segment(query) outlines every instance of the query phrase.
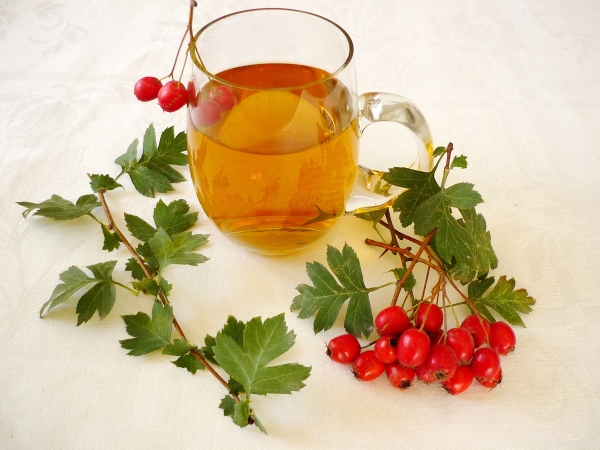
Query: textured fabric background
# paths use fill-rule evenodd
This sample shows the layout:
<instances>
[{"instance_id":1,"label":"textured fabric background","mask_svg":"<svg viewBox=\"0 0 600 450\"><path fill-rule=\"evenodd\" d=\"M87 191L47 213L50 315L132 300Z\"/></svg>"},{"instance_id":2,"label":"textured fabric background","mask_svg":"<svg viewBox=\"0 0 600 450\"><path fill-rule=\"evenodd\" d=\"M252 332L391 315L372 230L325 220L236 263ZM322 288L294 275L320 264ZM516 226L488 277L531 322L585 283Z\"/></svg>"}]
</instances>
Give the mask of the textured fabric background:
<instances>
[{"instance_id":1,"label":"textured fabric background","mask_svg":"<svg viewBox=\"0 0 600 450\"><path fill-rule=\"evenodd\" d=\"M600 3L592 0L435 0L419 2L399 0L199 0L194 27L232 11L256 7L279 6L310 10L340 23L355 40L359 90L396 92L414 101L426 114L437 146L453 142L458 154L468 154L469 169L453 174L453 181L472 181L486 202L477 209L485 215L500 262L495 275L507 274L538 300L523 329L517 329L518 351L503 359L504 382L491 392L477 386L457 397L420 382L404 393L394 390L384 377L372 383L356 383L347 368L332 363L324 356L324 342L342 331L341 324L315 337L311 320L301 320L288 310L299 283L308 283L305 262L324 261L327 243L340 248L346 241L358 251L368 287L385 283L396 260L362 244L366 237L377 237L367 223L346 216L325 239L295 255L277 258L256 256L225 240L201 213L197 231L212 235L203 252L211 260L198 267L173 267L169 274L176 314L191 341L201 344L206 333L215 333L231 314L242 320L286 312L286 320L297 335L297 344L281 359L313 366L306 388L292 395L256 398L254 405L270 434L266 437L255 428L238 429L217 409L224 390L206 372L192 376L159 354L136 358L128 357L117 341L127 337L120 315L149 309L148 300L122 294L110 316L75 327L74 301L40 319L37 313L58 282L58 274L74 264L81 267L110 259L126 260L125 250L110 255L102 251L96 224L86 218L65 225L39 218L23 219L17 201L42 201L54 193L73 200L88 190L87 172L118 174L114 159L153 122L159 131L171 125L184 130L185 113L165 114L155 105L137 103L131 89L141 75L167 75L187 19L188 0L44 0L0 0L0 285L0 449L273 448L392 448L587 449L600 447L600 345L600 241L598 237L600 214L600 127ZM149 218L155 201L141 199L126 183L126 190L110 195L117 218L125 211ZM371 127L365 134L362 152L379 145L394 147L396 129ZM164 199L185 198L199 210L190 182ZM392 287L372 295L374 310L384 308L392 293ZM127 280L120 262L114 277Z\"/></svg>"}]
</instances>

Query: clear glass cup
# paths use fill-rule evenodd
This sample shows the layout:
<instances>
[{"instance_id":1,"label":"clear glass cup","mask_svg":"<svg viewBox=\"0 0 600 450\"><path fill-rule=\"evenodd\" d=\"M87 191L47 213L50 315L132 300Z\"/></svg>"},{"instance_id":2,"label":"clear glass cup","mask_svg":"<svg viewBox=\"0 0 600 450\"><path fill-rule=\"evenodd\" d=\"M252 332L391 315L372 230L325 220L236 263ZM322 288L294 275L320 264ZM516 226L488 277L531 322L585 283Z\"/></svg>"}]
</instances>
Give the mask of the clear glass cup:
<instances>
[{"instance_id":1,"label":"clear glass cup","mask_svg":"<svg viewBox=\"0 0 600 450\"><path fill-rule=\"evenodd\" d=\"M226 236L255 251L265 254L285 254L305 247L326 233L343 214L389 206L399 192L383 188L379 178L384 172L360 166L358 160L360 135L369 124L385 121L399 123L413 131L417 150L409 167L428 171L431 166L432 141L429 128L419 109L407 99L388 93L357 94L353 43L346 31L332 21L314 14L296 10L270 8L243 11L228 15L209 23L196 34L190 53L193 64L188 113L188 155L193 182L201 205L207 215Z\"/></svg>"}]
</instances>

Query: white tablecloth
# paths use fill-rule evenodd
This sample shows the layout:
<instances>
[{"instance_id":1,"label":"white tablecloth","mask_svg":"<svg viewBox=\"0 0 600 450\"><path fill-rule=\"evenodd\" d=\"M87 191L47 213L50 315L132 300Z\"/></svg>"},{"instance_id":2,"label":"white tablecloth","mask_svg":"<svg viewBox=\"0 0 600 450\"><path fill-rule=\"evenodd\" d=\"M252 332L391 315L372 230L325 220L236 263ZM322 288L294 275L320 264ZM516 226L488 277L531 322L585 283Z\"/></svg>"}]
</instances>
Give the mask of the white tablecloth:
<instances>
[{"instance_id":1,"label":"white tablecloth","mask_svg":"<svg viewBox=\"0 0 600 450\"><path fill-rule=\"evenodd\" d=\"M128 338L120 315L149 311L148 300L121 293L111 315L77 327L73 300L41 319L37 313L59 281L58 274L73 264L82 267L116 257L102 251L96 223L85 219L63 224L41 218L23 219L18 201L42 201L54 193L71 200L88 191L87 172L118 174L114 159L153 122L159 131L172 125L181 132L185 125L185 113L163 114L157 106L135 101L132 86L142 75L167 75L187 20L188 0L120 1L0 0L0 237L0 449L227 448L570 448L600 448L600 317L599 162L600 130L600 3L592 0L425 1L363 0L199 0L194 27L232 11L257 7L280 6L312 11L338 22L354 38L360 91L393 91L413 100L426 114L437 146L453 142L457 153L468 155L469 168L451 176L473 182L486 202L477 209L485 215L500 262L495 275L507 274L538 300L533 312L524 318L527 327L517 329L517 351L503 359L504 382L491 392L477 386L455 398L439 388L418 383L406 392L394 390L384 377L372 383L357 383L347 368L328 361L323 342L342 332L341 324L315 337L311 320L300 320L289 308L299 283L309 283L304 263L325 260L325 246L349 243L360 256L368 286L386 282L396 261L363 243L365 237L376 237L368 223L346 216L326 238L304 251L285 257L260 257L226 241L202 214L196 231L212 235L202 252L211 259L200 267L174 267L169 273L175 312L191 341L202 345L205 334L217 332L231 313L242 320L286 312L287 323L297 334L297 343L283 359L313 366L306 388L292 395L257 397L253 404L270 435L262 435L255 426L240 430L217 407L225 391L206 371L190 376L158 353L136 358L127 356L117 340ZM149 218L155 201L141 199L125 181L126 189L110 195L119 221L124 210ZM394 145L395 131L378 132L368 131L362 145ZM189 181L163 199L186 198L197 211L199 207ZM371 296L375 311L388 303L391 287ZM126 279L122 261L115 270L115 278ZM115 256L121 261L128 257L124 249Z\"/></svg>"}]
</instances>

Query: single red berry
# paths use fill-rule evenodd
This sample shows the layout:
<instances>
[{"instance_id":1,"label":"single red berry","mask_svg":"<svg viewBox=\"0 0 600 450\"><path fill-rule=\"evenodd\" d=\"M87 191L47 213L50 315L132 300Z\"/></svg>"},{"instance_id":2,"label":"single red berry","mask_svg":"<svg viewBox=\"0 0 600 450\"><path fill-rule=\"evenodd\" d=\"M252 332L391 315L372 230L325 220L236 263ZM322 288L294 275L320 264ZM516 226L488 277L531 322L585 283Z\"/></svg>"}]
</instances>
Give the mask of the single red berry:
<instances>
[{"instance_id":1,"label":"single red berry","mask_svg":"<svg viewBox=\"0 0 600 450\"><path fill-rule=\"evenodd\" d=\"M437 332L441 328L443 321L443 317L444 317L442 309L437 305L429 302L425 302L420 305L415 316L415 323L418 328L423 328L426 332L433 333Z\"/></svg>"},{"instance_id":2,"label":"single red berry","mask_svg":"<svg viewBox=\"0 0 600 450\"><path fill-rule=\"evenodd\" d=\"M404 309L396 305L390 306L380 311L375 318L375 327L381 336L388 335L393 335L398 336L410 327L410 321Z\"/></svg>"},{"instance_id":3,"label":"single red berry","mask_svg":"<svg viewBox=\"0 0 600 450\"><path fill-rule=\"evenodd\" d=\"M138 80L134 86L134 94L139 101L145 102L153 100L157 98L159 91L163 85L160 80L154 77L144 77Z\"/></svg>"},{"instance_id":4,"label":"single red berry","mask_svg":"<svg viewBox=\"0 0 600 450\"><path fill-rule=\"evenodd\" d=\"M345 334L333 338L328 344L326 353L331 360L343 364L351 364L361 352L361 347L357 338L350 334Z\"/></svg>"},{"instance_id":5,"label":"single red berry","mask_svg":"<svg viewBox=\"0 0 600 450\"><path fill-rule=\"evenodd\" d=\"M483 317L473 314L466 317L462 322L461 327L466 329L473 335L475 347L476 349L488 341L488 338L490 330L490 324L488 320Z\"/></svg>"},{"instance_id":6,"label":"single red berry","mask_svg":"<svg viewBox=\"0 0 600 450\"><path fill-rule=\"evenodd\" d=\"M415 370L411 368L405 367L395 361L394 363L387 364L385 369L388 379L393 386L400 389L406 389L412 385L414 381L415 375Z\"/></svg>"},{"instance_id":7,"label":"single red berry","mask_svg":"<svg viewBox=\"0 0 600 450\"><path fill-rule=\"evenodd\" d=\"M458 327L450 329L447 333L446 344L450 346L455 352L459 363L469 363L473 355L475 347L473 336L467 329Z\"/></svg>"},{"instance_id":8,"label":"single red berry","mask_svg":"<svg viewBox=\"0 0 600 450\"><path fill-rule=\"evenodd\" d=\"M432 346L424 363L432 373L436 381L444 381L453 376L458 368L458 362L457 357L453 349L449 345L441 344L437 344Z\"/></svg>"},{"instance_id":9,"label":"single red berry","mask_svg":"<svg viewBox=\"0 0 600 450\"><path fill-rule=\"evenodd\" d=\"M210 97L210 99L216 102L219 106L222 111L227 111L233 108L235 104L235 97L231 89L225 86L217 86L213 88Z\"/></svg>"},{"instance_id":10,"label":"single red berry","mask_svg":"<svg viewBox=\"0 0 600 450\"><path fill-rule=\"evenodd\" d=\"M415 373L418 379L428 384L433 383L437 381L436 377L433 371L427 363L423 363L415 368Z\"/></svg>"},{"instance_id":11,"label":"single red berry","mask_svg":"<svg viewBox=\"0 0 600 450\"><path fill-rule=\"evenodd\" d=\"M470 365L473 371L474 375L480 382L483 381L493 380L500 369L500 358L497 352L493 349L489 347L481 347L475 351L473 358Z\"/></svg>"},{"instance_id":12,"label":"single red berry","mask_svg":"<svg viewBox=\"0 0 600 450\"><path fill-rule=\"evenodd\" d=\"M387 335L379 338L375 344L374 347L375 356L381 361L386 364L395 362L397 357L397 338L391 335Z\"/></svg>"},{"instance_id":13,"label":"single red berry","mask_svg":"<svg viewBox=\"0 0 600 450\"><path fill-rule=\"evenodd\" d=\"M484 387L492 389L502 382L502 368L500 368L497 374L491 379L483 380L485 379L479 379L478 377L477 381Z\"/></svg>"},{"instance_id":14,"label":"single red berry","mask_svg":"<svg viewBox=\"0 0 600 450\"><path fill-rule=\"evenodd\" d=\"M472 383L474 377L472 369L469 365L460 365L455 372L454 376L442 382L442 386L450 393L454 395L460 394L469 388Z\"/></svg>"},{"instance_id":15,"label":"single red berry","mask_svg":"<svg viewBox=\"0 0 600 450\"><path fill-rule=\"evenodd\" d=\"M490 330L489 343L490 347L494 349L501 355L506 355L514 350L516 343L516 337L512 327L506 323L501 321L490 324Z\"/></svg>"},{"instance_id":16,"label":"single red berry","mask_svg":"<svg viewBox=\"0 0 600 450\"><path fill-rule=\"evenodd\" d=\"M408 367L414 368L423 364L429 352L430 346L430 341L429 337L425 332L415 328L411 328L402 333L397 343L397 358L398 362Z\"/></svg>"},{"instance_id":17,"label":"single red berry","mask_svg":"<svg viewBox=\"0 0 600 450\"><path fill-rule=\"evenodd\" d=\"M215 101L203 99L199 101L198 105L191 109L191 116L192 120L197 127L200 128L208 127L213 125L219 121L221 116L221 110L219 106Z\"/></svg>"},{"instance_id":18,"label":"single red berry","mask_svg":"<svg viewBox=\"0 0 600 450\"><path fill-rule=\"evenodd\" d=\"M162 109L167 112L173 112L178 110L188 103L188 92L184 85L180 82L172 80L168 82L162 87L160 89L158 93L158 102Z\"/></svg>"},{"instance_id":19,"label":"single red berry","mask_svg":"<svg viewBox=\"0 0 600 450\"><path fill-rule=\"evenodd\" d=\"M379 377L385 370L385 364L377 359L373 350L367 350L363 352L354 360L352 370L356 378L361 381L371 381Z\"/></svg>"}]
</instances>

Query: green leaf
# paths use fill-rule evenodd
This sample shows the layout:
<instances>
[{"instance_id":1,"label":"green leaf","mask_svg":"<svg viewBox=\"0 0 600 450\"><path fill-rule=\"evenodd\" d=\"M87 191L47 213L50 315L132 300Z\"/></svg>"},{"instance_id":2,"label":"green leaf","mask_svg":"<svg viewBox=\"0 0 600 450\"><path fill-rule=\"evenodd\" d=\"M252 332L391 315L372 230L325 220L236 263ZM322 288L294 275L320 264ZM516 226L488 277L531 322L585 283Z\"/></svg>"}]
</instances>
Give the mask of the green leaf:
<instances>
[{"instance_id":1,"label":"green leaf","mask_svg":"<svg viewBox=\"0 0 600 450\"><path fill-rule=\"evenodd\" d=\"M45 313L67 300L78 291L90 283L96 282L95 280L87 275L79 268L75 266L71 266L65 271L60 274L59 277L62 282L55 287L48 301L44 303L40 311L40 318Z\"/></svg>"},{"instance_id":2,"label":"green leaf","mask_svg":"<svg viewBox=\"0 0 600 450\"><path fill-rule=\"evenodd\" d=\"M432 156L434 157L434 158L442 155L446 153L447 149L446 147L441 146L436 148L435 149Z\"/></svg>"},{"instance_id":3,"label":"green leaf","mask_svg":"<svg viewBox=\"0 0 600 450\"><path fill-rule=\"evenodd\" d=\"M230 336L240 347L244 347L244 332L246 324L243 322L230 315L228 318L226 323L219 332L224 335ZM207 334L205 338L205 346L201 349L206 358L213 363L218 364L214 357L214 353L213 348L216 343L215 337Z\"/></svg>"},{"instance_id":4,"label":"green leaf","mask_svg":"<svg viewBox=\"0 0 600 450\"><path fill-rule=\"evenodd\" d=\"M271 361L287 351L294 344L295 336L292 331L288 332L283 313L274 317L266 319L263 323L259 317L249 320L244 329L244 341L242 347L230 336L219 332L216 337L216 344L213 348L215 358L218 363L227 373L244 387L247 398L252 394L266 395L270 393L288 394L301 389L304 385L303 381L309 376L310 368L295 363L275 366L267 366Z\"/></svg>"},{"instance_id":5,"label":"green leaf","mask_svg":"<svg viewBox=\"0 0 600 450\"><path fill-rule=\"evenodd\" d=\"M52 195L51 198L40 203L24 202L16 202L27 209L22 213L25 218L34 211L33 215L37 215L57 220L72 220L87 215L92 216L91 211L96 208L101 207L101 204L93 193L79 197L75 204L57 195Z\"/></svg>"},{"instance_id":6,"label":"green leaf","mask_svg":"<svg viewBox=\"0 0 600 450\"><path fill-rule=\"evenodd\" d=\"M472 238L464 227L459 224L452 214L451 207L458 204L465 205L476 201L476 196L466 193L470 191L466 182L441 191L421 203L417 208L414 215L415 233L425 236L437 227L435 238L435 247L439 254L446 263L451 264L453 258L462 263L469 264L473 257L472 249L475 244Z\"/></svg>"},{"instance_id":7,"label":"green leaf","mask_svg":"<svg viewBox=\"0 0 600 450\"><path fill-rule=\"evenodd\" d=\"M467 157L463 155L458 156L454 157L450 165L450 169L456 168L460 168L464 169L467 168Z\"/></svg>"},{"instance_id":8,"label":"green leaf","mask_svg":"<svg viewBox=\"0 0 600 450\"><path fill-rule=\"evenodd\" d=\"M236 401L230 395L226 395L221 401L219 407L223 410L224 416L228 416L232 418L234 417Z\"/></svg>"},{"instance_id":9,"label":"green leaf","mask_svg":"<svg viewBox=\"0 0 600 450\"><path fill-rule=\"evenodd\" d=\"M122 347L129 350L128 355L138 356L152 352L163 348L170 343L170 338L172 329L173 311L171 305L163 305L160 301L156 300L152 310L152 318L142 312L132 315L123 316L127 332L132 338L120 341Z\"/></svg>"},{"instance_id":10,"label":"green leaf","mask_svg":"<svg viewBox=\"0 0 600 450\"><path fill-rule=\"evenodd\" d=\"M177 235L172 239L161 227L148 242L157 259L160 270L172 264L196 265L204 262L209 259L201 254L192 252L205 244L208 239L208 235L195 235L190 232L185 232Z\"/></svg>"},{"instance_id":11,"label":"green leaf","mask_svg":"<svg viewBox=\"0 0 600 450\"><path fill-rule=\"evenodd\" d=\"M250 416L250 400L241 400L243 401L236 402L234 406L233 421L234 423L242 428L249 425L248 420Z\"/></svg>"},{"instance_id":12,"label":"green leaf","mask_svg":"<svg viewBox=\"0 0 600 450\"><path fill-rule=\"evenodd\" d=\"M467 283L475 278L479 278L497 267L498 263L497 257L491 243L491 233L487 231L485 218L480 214L477 214L474 208L460 211L462 218L458 223L464 227L473 240L472 252L473 258L467 262L462 261L456 264L451 270L452 276L463 283Z\"/></svg>"},{"instance_id":13,"label":"green leaf","mask_svg":"<svg viewBox=\"0 0 600 450\"><path fill-rule=\"evenodd\" d=\"M104 244L102 249L110 252L114 250L119 248L121 241L117 234L109 230L107 226L102 222L101 227L104 238Z\"/></svg>"},{"instance_id":14,"label":"green leaf","mask_svg":"<svg viewBox=\"0 0 600 450\"><path fill-rule=\"evenodd\" d=\"M125 213L124 215L127 228L132 235L137 239L143 242L149 241L155 234L157 230L151 225L139 217L131 214Z\"/></svg>"},{"instance_id":15,"label":"green leaf","mask_svg":"<svg viewBox=\"0 0 600 450\"><path fill-rule=\"evenodd\" d=\"M118 188L123 186L114 179L108 175L91 174L90 177L90 185L94 193L96 193L102 189L108 191Z\"/></svg>"},{"instance_id":16,"label":"green leaf","mask_svg":"<svg viewBox=\"0 0 600 450\"><path fill-rule=\"evenodd\" d=\"M164 193L174 190L172 183L180 182L186 179L171 166L176 165L182 166L187 164L186 148L186 138L185 133L174 134L173 127L168 128L163 131L158 146L156 142L156 135L154 126L150 125L144 134L142 154L138 161L137 157L138 139L134 140L128 148L127 152L116 159L115 163L122 167L121 175L128 174L135 188L143 195L154 198L156 192Z\"/></svg>"},{"instance_id":17,"label":"green leaf","mask_svg":"<svg viewBox=\"0 0 600 450\"><path fill-rule=\"evenodd\" d=\"M134 279L141 281L145 279L146 275L144 272L137 259L133 257L128 259L125 267L127 271L129 271Z\"/></svg>"},{"instance_id":18,"label":"green leaf","mask_svg":"<svg viewBox=\"0 0 600 450\"><path fill-rule=\"evenodd\" d=\"M76 306L76 312L78 316L77 326L90 320L97 311L100 319L102 319L108 315L113 308L116 298L115 286L112 277L112 273L117 261L110 261L108 262L87 266L94 276L96 283L92 288L82 295Z\"/></svg>"},{"instance_id":19,"label":"green leaf","mask_svg":"<svg viewBox=\"0 0 600 450\"><path fill-rule=\"evenodd\" d=\"M316 314L314 322L314 332L331 329L345 301L349 299L344 325L348 332L358 337L362 335L368 337L372 331L373 325L373 317L368 295L373 290L365 287L360 263L353 249L345 244L342 252L329 245L327 251L327 263L341 284L341 286L323 265L317 262L307 263L307 273L314 286L302 284L295 288L301 293L294 298L291 309L299 312L298 317L304 319Z\"/></svg>"},{"instance_id":20,"label":"green leaf","mask_svg":"<svg viewBox=\"0 0 600 450\"><path fill-rule=\"evenodd\" d=\"M195 374L199 370L204 370L205 368L203 364L193 355L190 352L181 356L172 362L176 366L188 370L191 374Z\"/></svg>"},{"instance_id":21,"label":"green leaf","mask_svg":"<svg viewBox=\"0 0 600 450\"><path fill-rule=\"evenodd\" d=\"M484 202L481 196L477 191L473 190L473 184L469 183L458 183L456 184L444 189L439 195L444 196L444 201L447 206L462 209L467 209L475 207L478 204Z\"/></svg>"},{"instance_id":22,"label":"green leaf","mask_svg":"<svg viewBox=\"0 0 600 450\"><path fill-rule=\"evenodd\" d=\"M182 338L180 339L176 339L171 343L167 344L163 349L162 353L166 355L181 356L185 355L185 354L190 352L194 348L186 339Z\"/></svg>"},{"instance_id":23,"label":"green leaf","mask_svg":"<svg viewBox=\"0 0 600 450\"><path fill-rule=\"evenodd\" d=\"M494 310L509 323L512 325L525 326L519 314L526 314L532 311L532 307L535 303L535 299L529 296L527 290L523 289L515 289L515 280L512 278L507 280L506 276L501 276L496 284L489 293L489 294L478 299L473 299L473 302L478 309L481 306L488 307Z\"/></svg>"},{"instance_id":24,"label":"green leaf","mask_svg":"<svg viewBox=\"0 0 600 450\"><path fill-rule=\"evenodd\" d=\"M172 202L167 205L160 199L154 210L154 221L157 228L162 228L169 236L173 236L188 230L197 222L198 216L198 212L189 213L189 205L183 198Z\"/></svg>"},{"instance_id":25,"label":"green leaf","mask_svg":"<svg viewBox=\"0 0 600 450\"><path fill-rule=\"evenodd\" d=\"M407 279L404 284L403 288L406 292L410 292L416 285L416 280L413 274L414 273L410 273ZM407 269L405 268L397 268L392 270L396 279L399 281L406 275Z\"/></svg>"},{"instance_id":26,"label":"green leaf","mask_svg":"<svg viewBox=\"0 0 600 450\"><path fill-rule=\"evenodd\" d=\"M138 290L145 294L150 295L155 297L158 296L159 290L159 286L157 282L152 278L144 278L140 281L136 281L132 282L133 287Z\"/></svg>"},{"instance_id":27,"label":"green leaf","mask_svg":"<svg viewBox=\"0 0 600 450\"><path fill-rule=\"evenodd\" d=\"M393 210L400 213L400 220L403 227L407 227L414 222L413 217L417 208L425 201L440 191L440 187L435 179L435 169L429 172L423 172L406 168L392 168L388 173L383 176L384 180L394 185L406 188L407 190L397 197L393 205Z\"/></svg>"},{"instance_id":28,"label":"green leaf","mask_svg":"<svg viewBox=\"0 0 600 450\"><path fill-rule=\"evenodd\" d=\"M373 226L376 226L383 217L385 216L386 208L382 208L384 209L381 209L360 213L355 214L355 216L359 218L367 221L372 222Z\"/></svg>"}]
</instances>

